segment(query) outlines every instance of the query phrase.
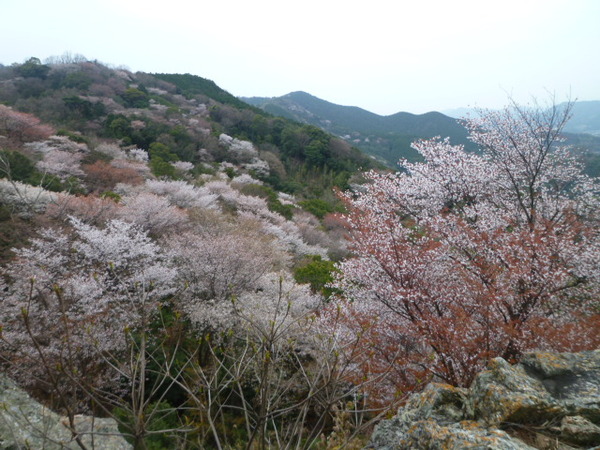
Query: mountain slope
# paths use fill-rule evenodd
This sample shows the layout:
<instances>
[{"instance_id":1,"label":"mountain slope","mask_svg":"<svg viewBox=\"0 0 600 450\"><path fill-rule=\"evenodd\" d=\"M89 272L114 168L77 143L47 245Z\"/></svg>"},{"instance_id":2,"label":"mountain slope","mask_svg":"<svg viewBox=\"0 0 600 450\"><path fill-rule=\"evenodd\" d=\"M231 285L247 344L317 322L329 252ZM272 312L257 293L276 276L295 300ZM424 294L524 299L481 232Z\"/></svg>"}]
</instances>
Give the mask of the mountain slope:
<instances>
[{"instance_id":1,"label":"mountain slope","mask_svg":"<svg viewBox=\"0 0 600 450\"><path fill-rule=\"evenodd\" d=\"M188 98L192 98L197 95L203 95L221 103L230 105L242 109L247 109L248 105L220 87L213 81L194 75L188 73L184 74L178 74L154 73L153 76L159 79L175 85L180 93Z\"/></svg>"},{"instance_id":2,"label":"mountain slope","mask_svg":"<svg viewBox=\"0 0 600 450\"><path fill-rule=\"evenodd\" d=\"M268 112L300 122L318 126L345 139L355 146L394 167L400 158L417 159L417 153L410 148L411 141L421 138L430 138L436 136L450 137L453 142L469 146L470 144L466 139L466 130L454 119L437 112L431 112L420 115L402 112L387 116L381 116L358 107L338 105L321 99L304 92L293 92L281 97L267 98L263 97L243 98L241 99Z\"/></svg>"}]
</instances>

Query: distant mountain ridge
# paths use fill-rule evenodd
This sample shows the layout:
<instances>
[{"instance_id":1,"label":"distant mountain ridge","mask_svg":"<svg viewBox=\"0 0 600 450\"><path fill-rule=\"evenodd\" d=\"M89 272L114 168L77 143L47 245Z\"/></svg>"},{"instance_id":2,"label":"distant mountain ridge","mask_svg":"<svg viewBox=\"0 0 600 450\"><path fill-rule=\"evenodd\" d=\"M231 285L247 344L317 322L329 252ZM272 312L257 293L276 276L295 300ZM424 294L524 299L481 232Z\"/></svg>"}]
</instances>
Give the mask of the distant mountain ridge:
<instances>
[{"instance_id":1,"label":"distant mountain ridge","mask_svg":"<svg viewBox=\"0 0 600 450\"><path fill-rule=\"evenodd\" d=\"M453 143L462 144L468 147L472 145L467 139L467 133L457 120L438 112L430 112L418 115L406 112L399 112L392 115L382 116L355 106L342 106L321 99L302 91L297 91L278 97L241 97L242 100L267 112L303 123L314 125L343 138L360 149L393 167L397 165L398 160L402 158L417 160L418 154L409 146L414 140L425 138L431 138L436 136L449 137Z\"/></svg>"},{"instance_id":2,"label":"distant mountain ridge","mask_svg":"<svg viewBox=\"0 0 600 450\"><path fill-rule=\"evenodd\" d=\"M565 132L576 133L580 133L589 134L600 137L600 101L578 101L574 104L573 111L573 115L565 128Z\"/></svg>"},{"instance_id":3,"label":"distant mountain ridge","mask_svg":"<svg viewBox=\"0 0 600 450\"><path fill-rule=\"evenodd\" d=\"M344 106L332 103L301 91L297 91L278 97L243 97L239 99L274 115L283 117L302 123L314 125L342 138L371 156L392 167L397 168L399 159L405 158L411 161L418 160L419 156L411 147L411 143L418 139L431 138L436 136L449 137L453 144L462 144L468 149L474 149L473 144L467 140L467 131L460 123L460 119L476 112L474 108L458 108L442 112L429 112L421 115L404 112L383 116L376 114L355 106ZM565 128L568 143L580 148L584 154L590 152L596 156L600 151L600 101L581 101L574 104L572 117Z\"/></svg>"},{"instance_id":4,"label":"distant mountain ridge","mask_svg":"<svg viewBox=\"0 0 600 450\"><path fill-rule=\"evenodd\" d=\"M564 129L565 133L588 134L600 137L600 101L576 101L573 106L572 115L571 119L567 123ZM445 115L459 119L471 114L476 114L476 109L463 107L461 108L450 109L442 111ZM557 106L566 105L562 103Z\"/></svg>"}]
</instances>

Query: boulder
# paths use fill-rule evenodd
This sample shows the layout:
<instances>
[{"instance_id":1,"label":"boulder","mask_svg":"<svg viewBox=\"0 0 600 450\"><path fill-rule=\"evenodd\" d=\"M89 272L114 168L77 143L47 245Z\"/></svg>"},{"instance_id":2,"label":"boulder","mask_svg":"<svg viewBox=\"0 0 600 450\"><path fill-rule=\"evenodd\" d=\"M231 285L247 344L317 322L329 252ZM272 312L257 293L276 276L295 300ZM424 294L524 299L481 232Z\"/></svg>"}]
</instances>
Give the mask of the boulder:
<instances>
[{"instance_id":1,"label":"boulder","mask_svg":"<svg viewBox=\"0 0 600 450\"><path fill-rule=\"evenodd\" d=\"M459 449L466 448L489 449L520 449L543 448L563 449L600 447L600 350L577 353L550 353L540 352L525 354L519 364L511 365L501 358L490 360L487 370L478 374L468 390L437 383L430 383L421 393L413 394L393 418L380 423L374 431L368 448L385 449Z\"/></svg>"},{"instance_id":2,"label":"boulder","mask_svg":"<svg viewBox=\"0 0 600 450\"><path fill-rule=\"evenodd\" d=\"M469 399L475 415L479 420L490 426L497 426L503 423L520 423L533 421L543 423L558 415L564 415L562 408L558 405L539 379L529 376L522 365L512 366L501 358L495 358L488 363L488 370L477 375L471 387Z\"/></svg>"},{"instance_id":3,"label":"boulder","mask_svg":"<svg viewBox=\"0 0 600 450\"><path fill-rule=\"evenodd\" d=\"M12 381L4 375L0 373L0 448L15 449L21 448L42 449L79 449L80 447L74 439L68 427L68 421L66 417L62 417L35 401ZM116 421L108 418L95 418L90 416L78 415L75 419L75 427L79 434L82 441L87 448L99 450L124 450L133 448L119 432Z\"/></svg>"},{"instance_id":4,"label":"boulder","mask_svg":"<svg viewBox=\"0 0 600 450\"><path fill-rule=\"evenodd\" d=\"M567 415L575 416L580 415L596 423L600 423L600 350L576 353L534 353L526 354L520 363L530 376L541 381L546 391L550 393L555 402L561 406Z\"/></svg>"}]
</instances>

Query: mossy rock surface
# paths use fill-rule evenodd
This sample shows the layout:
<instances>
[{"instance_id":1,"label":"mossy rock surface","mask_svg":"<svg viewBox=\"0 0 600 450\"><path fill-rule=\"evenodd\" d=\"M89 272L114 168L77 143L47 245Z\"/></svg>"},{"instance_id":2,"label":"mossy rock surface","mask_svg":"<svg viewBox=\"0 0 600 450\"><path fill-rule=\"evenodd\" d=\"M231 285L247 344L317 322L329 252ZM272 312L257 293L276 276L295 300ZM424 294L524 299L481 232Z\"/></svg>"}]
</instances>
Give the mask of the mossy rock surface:
<instances>
[{"instance_id":1,"label":"mossy rock surface","mask_svg":"<svg viewBox=\"0 0 600 450\"><path fill-rule=\"evenodd\" d=\"M600 448L600 350L586 352L557 354L541 352L526 354L519 364L512 365L501 358L491 360L486 370L477 375L470 389L460 389L448 385L432 383L420 393L414 394L392 419L380 423L375 429L368 448L391 450L396 449L520 449L543 448L569 449L574 448Z\"/></svg>"}]
</instances>

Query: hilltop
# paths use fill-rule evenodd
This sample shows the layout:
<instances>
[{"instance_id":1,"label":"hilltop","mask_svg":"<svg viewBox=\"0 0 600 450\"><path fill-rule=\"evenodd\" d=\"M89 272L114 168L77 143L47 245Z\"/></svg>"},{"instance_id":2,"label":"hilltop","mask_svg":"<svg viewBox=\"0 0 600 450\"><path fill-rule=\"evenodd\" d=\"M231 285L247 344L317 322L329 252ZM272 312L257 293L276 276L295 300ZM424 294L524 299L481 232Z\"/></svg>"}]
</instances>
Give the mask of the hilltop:
<instances>
[{"instance_id":1,"label":"hilltop","mask_svg":"<svg viewBox=\"0 0 600 450\"><path fill-rule=\"evenodd\" d=\"M403 158L412 161L418 160L418 153L410 146L414 141L438 136L450 137L451 143L464 145L467 150L476 149L467 138L467 132L461 124L460 119L477 113L474 109L464 108L449 110L444 113L434 111L423 114L400 112L385 117L354 106L344 106L332 103L299 90L280 97L242 97L244 101L274 115L287 118L302 123L314 125L343 139L392 168L399 168L398 161ZM595 176L600 175L600 102L576 102L572 110L573 115L564 130L567 141L585 160L588 173Z\"/></svg>"},{"instance_id":2,"label":"hilltop","mask_svg":"<svg viewBox=\"0 0 600 450\"><path fill-rule=\"evenodd\" d=\"M397 167L398 159L405 158L413 162L417 157L417 152L409 146L416 139L431 138L437 136L449 136L454 143L470 146L465 129L457 120L437 112L430 112L418 115L405 112L400 112L387 116L381 116L358 107L338 105L318 98L305 92L295 92L279 97L270 98L258 97L241 99L272 114L320 127L329 132L344 139L348 142L392 167Z\"/></svg>"},{"instance_id":3,"label":"hilltop","mask_svg":"<svg viewBox=\"0 0 600 450\"><path fill-rule=\"evenodd\" d=\"M373 167L373 161L342 140L313 127L275 117L237 99L210 80L190 74L162 74L132 73L125 70L113 69L94 61L78 60L46 65L34 58L23 64L0 68L0 103L21 112L30 114L64 134L78 134L81 139L98 143L104 140L115 140L122 146L135 146L149 152L151 146L160 144L167 147L171 156L162 156L162 160L178 160L193 164L195 173L216 171L219 165L226 162L234 164L237 172L251 172L276 190L311 198L322 197L334 186L344 188L354 172ZM251 163L226 152L218 137L223 133L237 139L252 141L258 154L253 155L269 168L261 172L257 167L243 168ZM168 175L159 171L155 175Z\"/></svg>"}]
</instances>

